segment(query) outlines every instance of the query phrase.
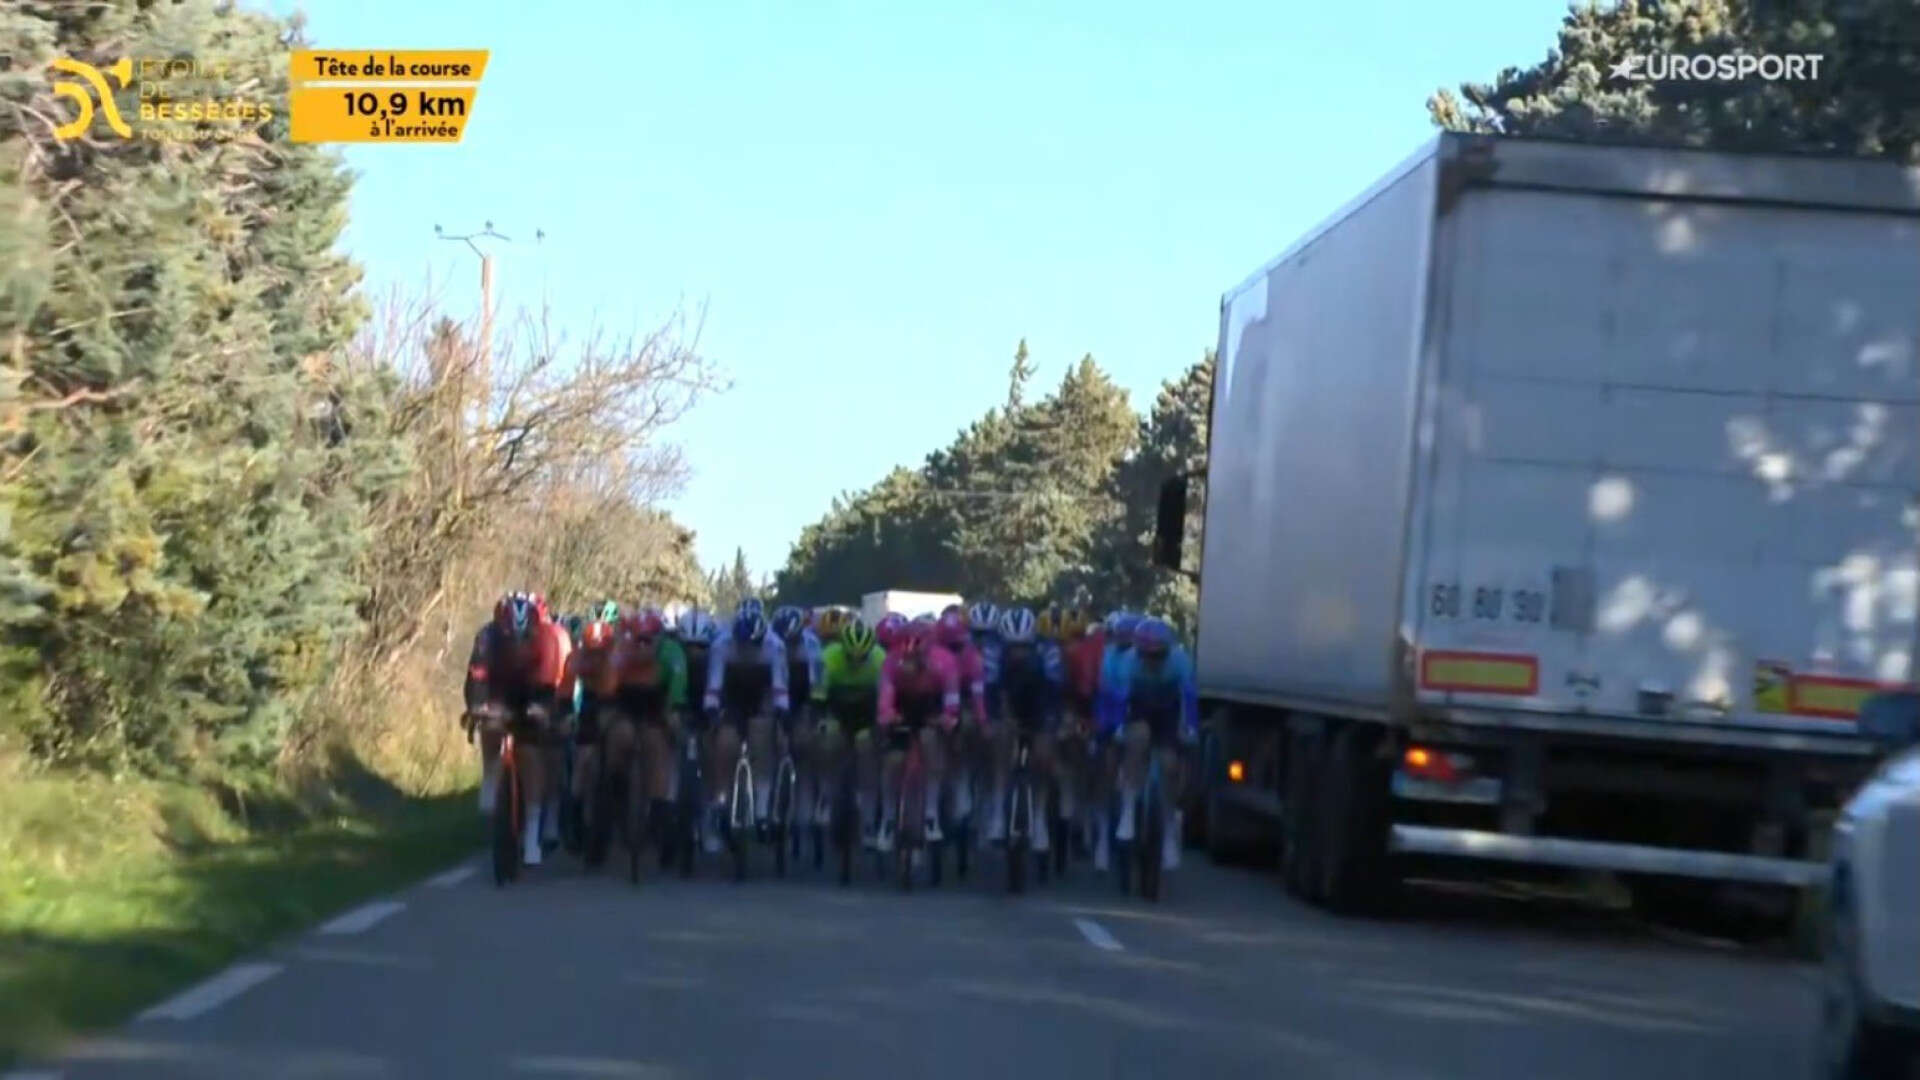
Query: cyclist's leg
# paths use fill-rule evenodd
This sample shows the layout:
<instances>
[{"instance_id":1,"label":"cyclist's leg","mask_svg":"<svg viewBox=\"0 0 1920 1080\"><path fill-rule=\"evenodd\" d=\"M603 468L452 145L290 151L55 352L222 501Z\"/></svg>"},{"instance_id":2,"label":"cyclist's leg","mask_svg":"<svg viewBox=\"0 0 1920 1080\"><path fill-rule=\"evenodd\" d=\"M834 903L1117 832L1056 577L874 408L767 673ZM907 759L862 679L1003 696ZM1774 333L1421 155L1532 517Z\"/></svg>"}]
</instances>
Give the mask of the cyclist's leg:
<instances>
[{"instance_id":1,"label":"cyclist's leg","mask_svg":"<svg viewBox=\"0 0 1920 1080\"><path fill-rule=\"evenodd\" d=\"M546 779L547 751L542 744L542 736L532 725L522 722L515 738L515 765L521 792L523 808L523 861L529 865L538 865L542 860L541 836L542 818L547 791Z\"/></svg>"},{"instance_id":2,"label":"cyclist's leg","mask_svg":"<svg viewBox=\"0 0 1920 1080\"><path fill-rule=\"evenodd\" d=\"M639 729L637 750L639 759L641 783L635 795L646 799L648 820L655 831L668 819L674 759L670 748L675 744L672 716L662 713L648 719Z\"/></svg>"},{"instance_id":3,"label":"cyclist's leg","mask_svg":"<svg viewBox=\"0 0 1920 1080\"><path fill-rule=\"evenodd\" d=\"M789 745L796 771L792 813L794 826L803 829L811 827L815 822L815 807L821 787L818 783L816 725L811 709L804 705L795 708L788 722Z\"/></svg>"},{"instance_id":4,"label":"cyclist's leg","mask_svg":"<svg viewBox=\"0 0 1920 1080\"><path fill-rule=\"evenodd\" d=\"M896 826L899 795L906 754L906 745L912 734L903 721L896 721L883 731L876 733L876 737L885 740L884 761L880 777L881 823L875 845L882 851L891 850Z\"/></svg>"},{"instance_id":5,"label":"cyclist's leg","mask_svg":"<svg viewBox=\"0 0 1920 1080\"><path fill-rule=\"evenodd\" d=\"M483 729L479 733L480 752L482 760L482 779L478 795L482 815L491 814L499 784L502 737L500 733Z\"/></svg>"},{"instance_id":6,"label":"cyclist's leg","mask_svg":"<svg viewBox=\"0 0 1920 1080\"><path fill-rule=\"evenodd\" d=\"M1140 721L1131 721L1123 727L1120 737L1120 765L1118 788L1120 805L1116 836L1123 841L1132 840L1136 823L1134 819L1134 804L1143 783L1147 756L1152 743L1149 725Z\"/></svg>"},{"instance_id":7,"label":"cyclist's leg","mask_svg":"<svg viewBox=\"0 0 1920 1080\"><path fill-rule=\"evenodd\" d=\"M1007 828L1006 807L1011 761L1015 738L1016 719L1010 714L1003 714L991 730L983 735L991 769L991 805L988 816L988 839L997 841L1005 838Z\"/></svg>"},{"instance_id":8,"label":"cyclist's leg","mask_svg":"<svg viewBox=\"0 0 1920 1080\"><path fill-rule=\"evenodd\" d=\"M952 744L954 735L965 731L972 725L963 721L953 732L944 731L940 723L929 723L923 726L919 734L926 773L924 792L925 837L929 843L938 842L943 838L940 826L940 809L943 778L949 774L948 749Z\"/></svg>"},{"instance_id":9,"label":"cyclist's leg","mask_svg":"<svg viewBox=\"0 0 1920 1080\"><path fill-rule=\"evenodd\" d=\"M741 719L734 710L727 710L712 727L711 744L714 748L713 760L714 766L707 774L711 813L710 827L705 830L705 846L709 853L717 853L720 848L719 824L725 819L725 812L731 797L734 772L744 744Z\"/></svg>"},{"instance_id":10,"label":"cyclist's leg","mask_svg":"<svg viewBox=\"0 0 1920 1080\"><path fill-rule=\"evenodd\" d=\"M771 798L774 740L774 719L770 711L763 707L749 718L747 733L747 747L753 779L753 795L756 824L763 825L767 822Z\"/></svg>"},{"instance_id":11,"label":"cyclist's leg","mask_svg":"<svg viewBox=\"0 0 1920 1080\"><path fill-rule=\"evenodd\" d=\"M856 796L863 840L870 845L874 834L874 811L879 803L879 735L872 723L860 725L853 739L857 781Z\"/></svg>"},{"instance_id":12,"label":"cyclist's leg","mask_svg":"<svg viewBox=\"0 0 1920 1080\"><path fill-rule=\"evenodd\" d=\"M831 806L837 793L847 752L847 741L838 718L824 714L817 723L811 741L811 774L814 799L814 822L823 826L831 821Z\"/></svg>"},{"instance_id":13,"label":"cyclist's leg","mask_svg":"<svg viewBox=\"0 0 1920 1080\"><path fill-rule=\"evenodd\" d=\"M1045 852L1050 850L1050 827L1048 802L1046 797L1050 782L1056 779L1057 757L1054 750L1055 734L1050 727L1042 725L1033 736L1030 766L1033 789L1033 798L1031 832L1035 851Z\"/></svg>"},{"instance_id":14,"label":"cyclist's leg","mask_svg":"<svg viewBox=\"0 0 1920 1080\"><path fill-rule=\"evenodd\" d=\"M1166 869L1177 869L1182 841L1182 815L1179 809L1183 782L1178 740L1172 724L1167 724L1163 728L1157 727L1154 733L1154 753L1159 759L1161 773L1163 830L1162 835L1162 866Z\"/></svg>"}]
</instances>

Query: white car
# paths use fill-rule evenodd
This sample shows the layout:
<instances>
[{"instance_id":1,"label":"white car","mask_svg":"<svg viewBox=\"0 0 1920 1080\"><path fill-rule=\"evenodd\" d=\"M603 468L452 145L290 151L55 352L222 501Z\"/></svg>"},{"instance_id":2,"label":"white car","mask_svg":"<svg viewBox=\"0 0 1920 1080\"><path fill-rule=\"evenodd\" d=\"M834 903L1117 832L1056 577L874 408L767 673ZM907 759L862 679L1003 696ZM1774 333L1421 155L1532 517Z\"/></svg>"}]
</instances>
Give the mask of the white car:
<instances>
[{"instance_id":1,"label":"white car","mask_svg":"<svg viewBox=\"0 0 1920 1080\"><path fill-rule=\"evenodd\" d=\"M1906 738L1907 748L1887 759L1843 808L1834 830L1825 919L1823 998L1821 1017L1819 1075L1837 1080L1907 1077L1920 1065L1920 748Z\"/></svg>"}]
</instances>

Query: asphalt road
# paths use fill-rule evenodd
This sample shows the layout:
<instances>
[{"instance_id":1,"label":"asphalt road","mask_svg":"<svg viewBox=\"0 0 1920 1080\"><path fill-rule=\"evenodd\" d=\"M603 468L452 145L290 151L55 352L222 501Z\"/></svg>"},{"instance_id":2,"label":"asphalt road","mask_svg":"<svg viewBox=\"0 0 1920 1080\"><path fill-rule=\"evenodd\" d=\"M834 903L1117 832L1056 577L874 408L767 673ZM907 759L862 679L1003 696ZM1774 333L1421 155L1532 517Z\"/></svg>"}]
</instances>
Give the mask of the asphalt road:
<instances>
[{"instance_id":1,"label":"asphalt road","mask_svg":"<svg viewBox=\"0 0 1920 1080\"><path fill-rule=\"evenodd\" d=\"M1346 921L1293 903L1270 874L1214 868L1191 854L1159 906L1121 898L1087 868L1026 897L1010 898L978 882L906 895L871 881L843 890L826 880L725 882L716 862L694 881L585 877L571 859L554 859L518 884L496 890L478 861L352 913L216 977L35 1075L73 1079L360 1077L933 1080L1201 1077L1592 1078L1805 1077L1814 1004L1811 970L1783 959L1660 939L1602 916L1441 892L1422 894L1421 913L1391 922Z\"/></svg>"}]
</instances>

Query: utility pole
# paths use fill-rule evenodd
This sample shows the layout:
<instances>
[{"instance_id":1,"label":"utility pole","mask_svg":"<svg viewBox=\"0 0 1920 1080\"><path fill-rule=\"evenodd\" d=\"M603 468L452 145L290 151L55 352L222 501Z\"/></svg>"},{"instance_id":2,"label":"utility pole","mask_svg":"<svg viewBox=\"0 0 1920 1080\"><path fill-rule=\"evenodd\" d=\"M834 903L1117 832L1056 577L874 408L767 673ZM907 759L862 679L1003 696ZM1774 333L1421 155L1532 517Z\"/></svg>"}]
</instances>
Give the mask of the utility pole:
<instances>
[{"instance_id":1,"label":"utility pole","mask_svg":"<svg viewBox=\"0 0 1920 1080\"><path fill-rule=\"evenodd\" d=\"M477 408L473 422L478 428L490 423L492 379L491 357L494 332L494 300L493 295L494 257L476 241L486 239L512 243L512 239L495 230L493 222L488 220L480 231L458 235L446 233L438 223L433 226L435 236L441 240L464 242L480 260L481 315L480 319ZM463 499L467 488L463 455L457 467L457 498ZM456 419L453 431L457 445L464 445L467 437L464 423ZM459 412L464 413L467 395L462 392L457 395L460 401ZM536 230L536 242L544 240L544 232Z\"/></svg>"},{"instance_id":2,"label":"utility pole","mask_svg":"<svg viewBox=\"0 0 1920 1080\"><path fill-rule=\"evenodd\" d=\"M493 300L494 256L477 243L481 238L513 243L512 239L496 231L493 221L484 222L483 229L477 232L457 235L446 233L438 223L433 226L437 238L450 241L464 242L480 260L481 318L479 348L480 390L479 403L481 416L486 416L490 408L492 382L491 354L493 342L493 327L494 307ZM544 240L544 230L536 230L536 243Z\"/></svg>"}]
</instances>

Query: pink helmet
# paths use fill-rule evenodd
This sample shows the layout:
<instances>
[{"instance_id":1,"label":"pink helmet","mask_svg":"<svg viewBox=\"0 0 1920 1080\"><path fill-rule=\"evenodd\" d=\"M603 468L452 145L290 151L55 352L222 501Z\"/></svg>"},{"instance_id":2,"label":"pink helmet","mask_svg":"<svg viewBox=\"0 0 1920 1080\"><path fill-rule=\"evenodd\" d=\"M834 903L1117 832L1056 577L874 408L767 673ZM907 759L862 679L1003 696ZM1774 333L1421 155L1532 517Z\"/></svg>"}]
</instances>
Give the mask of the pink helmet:
<instances>
[{"instance_id":1,"label":"pink helmet","mask_svg":"<svg viewBox=\"0 0 1920 1080\"><path fill-rule=\"evenodd\" d=\"M951 608L940 616L934 627L934 636L939 643L950 648L960 648L971 642L968 623L964 611Z\"/></svg>"},{"instance_id":2,"label":"pink helmet","mask_svg":"<svg viewBox=\"0 0 1920 1080\"><path fill-rule=\"evenodd\" d=\"M876 640L882 648L890 651L895 649L911 622L905 615L897 612L890 612L883 616L874 629Z\"/></svg>"}]
</instances>

